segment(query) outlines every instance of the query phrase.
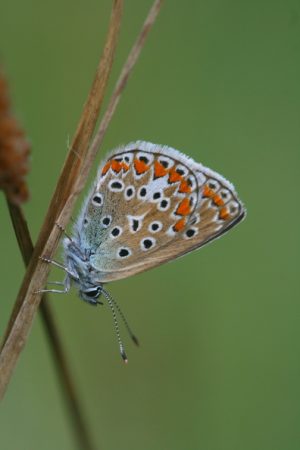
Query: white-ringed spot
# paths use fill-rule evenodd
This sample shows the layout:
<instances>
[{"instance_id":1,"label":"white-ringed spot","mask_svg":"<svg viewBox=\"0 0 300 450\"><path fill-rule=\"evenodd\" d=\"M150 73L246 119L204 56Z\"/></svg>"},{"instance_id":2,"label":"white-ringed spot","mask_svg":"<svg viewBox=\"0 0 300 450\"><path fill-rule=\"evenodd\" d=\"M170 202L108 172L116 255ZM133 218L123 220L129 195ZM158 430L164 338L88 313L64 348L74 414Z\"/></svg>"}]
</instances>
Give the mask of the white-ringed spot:
<instances>
[{"instance_id":1,"label":"white-ringed spot","mask_svg":"<svg viewBox=\"0 0 300 450\"><path fill-rule=\"evenodd\" d=\"M131 200L135 195L135 190L134 186L130 185L131 186L128 186L125 190L124 194L125 200Z\"/></svg>"},{"instance_id":2,"label":"white-ringed spot","mask_svg":"<svg viewBox=\"0 0 300 450\"><path fill-rule=\"evenodd\" d=\"M177 173L182 176L185 177L188 175L188 170L185 166L181 165L177 165L175 170L176 170Z\"/></svg>"},{"instance_id":3,"label":"white-ringed spot","mask_svg":"<svg viewBox=\"0 0 300 450\"><path fill-rule=\"evenodd\" d=\"M118 237L122 234L123 230L121 227L117 226L113 228L110 233L111 237L114 239Z\"/></svg>"},{"instance_id":4,"label":"white-ringed spot","mask_svg":"<svg viewBox=\"0 0 300 450\"><path fill-rule=\"evenodd\" d=\"M111 224L112 217L108 215L104 217L101 220L103 227L106 228Z\"/></svg>"},{"instance_id":5,"label":"white-ringed spot","mask_svg":"<svg viewBox=\"0 0 300 450\"><path fill-rule=\"evenodd\" d=\"M170 168L174 165L174 161L172 159L162 156L161 155L158 159L158 161L165 169L169 169Z\"/></svg>"},{"instance_id":6,"label":"white-ringed spot","mask_svg":"<svg viewBox=\"0 0 300 450\"><path fill-rule=\"evenodd\" d=\"M170 206L170 200L165 198L163 199L158 203L157 208L160 211L164 211L168 210L168 209Z\"/></svg>"},{"instance_id":7,"label":"white-ringed spot","mask_svg":"<svg viewBox=\"0 0 300 450\"><path fill-rule=\"evenodd\" d=\"M153 161L154 157L153 154L149 153L139 152L136 154L136 158L141 161L145 163L146 165L150 165Z\"/></svg>"},{"instance_id":8,"label":"white-ringed spot","mask_svg":"<svg viewBox=\"0 0 300 450\"><path fill-rule=\"evenodd\" d=\"M158 202L162 199L163 195L162 191L160 190L156 190L158 191L153 192L152 197L152 201L156 203L157 202Z\"/></svg>"},{"instance_id":9,"label":"white-ringed spot","mask_svg":"<svg viewBox=\"0 0 300 450\"><path fill-rule=\"evenodd\" d=\"M231 200L226 206L228 209L231 216L235 216L238 212L239 208L239 206L238 202L237 202L233 200Z\"/></svg>"},{"instance_id":10,"label":"white-ringed spot","mask_svg":"<svg viewBox=\"0 0 300 450\"><path fill-rule=\"evenodd\" d=\"M114 179L109 182L109 190L112 192L119 192L123 191L124 187L124 182L122 180L116 179Z\"/></svg>"},{"instance_id":11,"label":"white-ringed spot","mask_svg":"<svg viewBox=\"0 0 300 450\"><path fill-rule=\"evenodd\" d=\"M127 215L127 217L129 224L129 228L131 233L135 233L139 231L142 227L145 214L138 216Z\"/></svg>"},{"instance_id":12,"label":"white-ringed spot","mask_svg":"<svg viewBox=\"0 0 300 450\"><path fill-rule=\"evenodd\" d=\"M155 221L151 223L150 223L148 227L148 230L152 233L156 233L162 230L163 226L163 224L159 221Z\"/></svg>"},{"instance_id":13,"label":"white-ringed spot","mask_svg":"<svg viewBox=\"0 0 300 450\"><path fill-rule=\"evenodd\" d=\"M127 247L122 247L118 249L117 254L118 259L124 259L130 256L131 254L131 250Z\"/></svg>"},{"instance_id":14,"label":"white-ringed spot","mask_svg":"<svg viewBox=\"0 0 300 450\"><path fill-rule=\"evenodd\" d=\"M196 227L192 227L188 229L184 234L185 239L190 239L198 234L198 229Z\"/></svg>"},{"instance_id":15,"label":"white-ringed spot","mask_svg":"<svg viewBox=\"0 0 300 450\"><path fill-rule=\"evenodd\" d=\"M232 197L232 196L229 190L224 188L222 188L219 192L220 197L221 197L224 202L225 205Z\"/></svg>"},{"instance_id":16,"label":"white-ringed spot","mask_svg":"<svg viewBox=\"0 0 300 450\"><path fill-rule=\"evenodd\" d=\"M208 179L207 181L207 185L213 192L217 192L218 191L220 187L220 183L217 181L213 179Z\"/></svg>"},{"instance_id":17,"label":"white-ringed spot","mask_svg":"<svg viewBox=\"0 0 300 450\"><path fill-rule=\"evenodd\" d=\"M152 237L147 237L143 239L142 239L140 243L141 248L143 251L147 251L154 247L156 243L156 240Z\"/></svg>"},{"instance_id":18,"label":"white-ringed spot","mask_svg":"<svg viewBox=\"0 0 300 450\"><path fill-rule=\"evenodd\" d=\"M97 207L101 206L103 202L103 198L102 194L98 193L97 193L93 196L92 200L92 204Z\"/></svg>"},{"instance_id":19,"label":"white-ringed spot","mask_svg":"<svg viewBox=\"0 0 300 450\"><path fill-rule=\"evenodd\" d=\"M137 195L139 199L145 199L146 195L147 197L147 191L148 193L146 186L143 186L139 189L138 194L139 195Z\"/></svg>"}]
</instances>

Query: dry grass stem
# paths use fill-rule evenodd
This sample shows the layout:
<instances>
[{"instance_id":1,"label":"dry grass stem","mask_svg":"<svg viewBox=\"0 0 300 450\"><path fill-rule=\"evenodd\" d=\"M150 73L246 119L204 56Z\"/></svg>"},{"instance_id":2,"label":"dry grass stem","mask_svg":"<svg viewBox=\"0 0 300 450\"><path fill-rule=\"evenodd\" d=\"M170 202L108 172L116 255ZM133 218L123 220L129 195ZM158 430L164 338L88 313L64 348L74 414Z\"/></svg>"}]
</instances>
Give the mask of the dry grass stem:
<instances>
[{"instance_id":1,"label":"dry grass stem","mask_svg":"<svg viewBox=\"0 0 300 450\"><path fill-rule=\"evenodd\" d=\"M156 0L151 10L134 47L127 62L122 71L122 75L113 94L114 101L109 103L108 109L100 125L101 136L97 132L98 142L94 141L91 147L87 148L90 138L90 134L82 131L79 127L69 153L60 178L35 250L19 294L23 300L23 304L0 354L0 398L4 393L6 387L29 332L41 296L35 292L45 285L49 269L48 265L39 261L39 256L44 255L51 258L58 246L60 234L54 222L57 222L64 227L69 221L74 203L83 187L94 159L99 144L102 140L125 85L144 43L150 28L153 24L163 1ZM105 64L101 65L104 77L108 77L107 66L111 66L112 58L109 45L104 55ZM90 122L97 119L92 110L93 100L87 110L91 109L88 114ZM80 122L86 131L85 118ZM114 9L117 3L120 8L120 2L114 1ZM99 80L103 79L100 73Z\"/></svg>"},{"instance_id":2,"label":"dry grass stem","mask_svg":"<svg viewBox=\"0 0 300 450\"><path fill-rule=\"evenodd\" d=\"M128 80L137 61L141 51L143 48L147 37L158 15L164 0L155 0L150 10L139 34L132 48L124 65L111 97L104 115L99 125L99 127L93 140L88 157L82 173L83 175L81 180L78 180L78 187L80 190L84 187L84 183L87 177L91 163L89 158L93 161L97 152L100 147L107 129L120 99L122 93L126 86Z\"/></svg>"},{"instance_id":3,"label":"dry grass stem","mask_svg":"<svg viewBox=\"0 0 300 450\"><path fill-rule=\"evenodd\" d=\"M62 394L66 404L68 415L71 421L74 436L81 449L93 450L94 448L86 423L83 417L82 410L79 403L74 385L63 348L60 337L58 333L50 306L46 302L46 294L43 294L40 310L42 319L57 372L61 387ZM26 220L20 206L12 204L7 197L8 207L18 243L25 265L27 266L33 252L33 246ZM16 301L10 320L9 328L10 330L21 305Z\"/></svg>"},{"instance_id":4,"label":"dry grass stem","mask_svg":"<svg viewBox=\"0 0 300 450\"><path fill-rule=\"evenodd\" d=\"M49 270L48 265L40 261L39 256L45 254L51 257L55 251L59 242L60 232L55 222L65 225L71 214L71 209L78 194L74 188L75 181L79 175L90 143L91 138L103 100L114 57L121 21L123 5L123 0L114 0L109 28L104 49L88 99L86 103L69 152L56 187L52 200L26 273L16 302L21 305L18 313L13 323L10 322L10 328L6 334L7 338L2 344L0 359L0 399L4 395L6 388L30 330L37 309L42 295L35 293L45 285Z\"/></svg>"},{"instance_id":5,"label":"dry grass stem","mask_svg":"<svg viewBox=\"0 0 300 450\"><path fill-rule=\"evenodd\" d=\"M33 246L26 220L21 208L21 203L27 200L29 192L26 180L26 176L29 170L29 164L28 159L30 148L24 132L11 111L10 97L7 83L4 76L0 70L0 188L4 190L12 223L25 266L28 265L33 252ZM71 421L76 442L80 443L80 448L92 450L91 440L83 419L70 373L51 311L50 305L42 301L40 310L46 333L53 356L59 379L63 388L62 395L66 402L68 415ZM7 333L11 328L19 312L22 302L20 298L14 305L7 329ZM3 337L3 341L7 339L7 334Z\"/></svg>"}]
</instances>

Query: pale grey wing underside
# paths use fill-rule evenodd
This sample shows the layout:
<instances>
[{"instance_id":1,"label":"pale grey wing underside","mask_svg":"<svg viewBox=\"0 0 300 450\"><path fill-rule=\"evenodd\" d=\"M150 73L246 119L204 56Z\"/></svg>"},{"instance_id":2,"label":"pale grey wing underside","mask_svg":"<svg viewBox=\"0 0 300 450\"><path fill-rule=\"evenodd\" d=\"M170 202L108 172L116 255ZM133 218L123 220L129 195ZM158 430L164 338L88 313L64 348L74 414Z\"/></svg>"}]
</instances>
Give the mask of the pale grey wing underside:
<instances>
[{"instance_id":1,"label":"pale grey wing underside","mask_svg":"<svg viewBox=\"0 0 300 450\"><path fill-rule=\"evenodd\" d=\"M231 184L218 174L196 163L176 150L142 142L138 142L119 150L110 156L101 169L97 183L86 204L78 224L81 246L91 251L90 261L99 273L99 282L107 282L127 277L176 258L201 246L222 234L242 219L245 211Z\"/></svg>"}]
</instances>

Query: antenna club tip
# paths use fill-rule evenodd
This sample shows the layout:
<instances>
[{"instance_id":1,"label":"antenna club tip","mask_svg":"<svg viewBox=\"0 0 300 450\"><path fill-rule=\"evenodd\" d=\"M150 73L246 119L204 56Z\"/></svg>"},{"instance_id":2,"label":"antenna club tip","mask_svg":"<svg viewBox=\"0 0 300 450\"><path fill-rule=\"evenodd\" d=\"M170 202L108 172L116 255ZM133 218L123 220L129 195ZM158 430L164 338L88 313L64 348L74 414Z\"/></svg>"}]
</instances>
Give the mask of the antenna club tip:
<instances>
[{"instance_id":1,"label":"antenna club tip","mask_svg":"<svg viewBox=\"0 0 300 450\"><path fill-rule=\"evenodd\" d=\"M122 350L121 353L122 358L125 364L129 363L128 362L127 356L125 352L125 351Z\"/></svg>"}]
</instances>

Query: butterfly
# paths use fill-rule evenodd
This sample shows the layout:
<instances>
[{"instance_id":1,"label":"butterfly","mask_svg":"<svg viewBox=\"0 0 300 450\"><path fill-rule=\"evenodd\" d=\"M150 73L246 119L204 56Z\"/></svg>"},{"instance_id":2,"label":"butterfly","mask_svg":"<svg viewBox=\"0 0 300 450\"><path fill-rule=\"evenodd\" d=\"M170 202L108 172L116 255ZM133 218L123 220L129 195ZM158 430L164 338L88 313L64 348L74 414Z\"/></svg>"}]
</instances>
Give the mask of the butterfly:
<instances>
[{"instance_id":1,"label":"butterfly","mask_svg":"<svg viewBox=\"0 0 300 450\"><path fill-rule=\"evenodd\" d=\"M132 338L137 342L116 302L102 285L134 275L184 255L219 237L241 221L245 215L245 209L238 197L232 184L219 174L203 166L179 151L169 147L142 141L137 141L116 149L110 153L102 164L91 191L87 197L74 227L72 236L66 236L63 242L65 266L43 258L46 262L51 262L63 268L66 272L63 291L51 290L51 292L68 292L73 281L82 299L93 305L101 304L99 298L102 293L108 301L113 313L121 354L126 362L127 358L120 338L115 309L119 311Z\"/></svg>"}]
</instances>

